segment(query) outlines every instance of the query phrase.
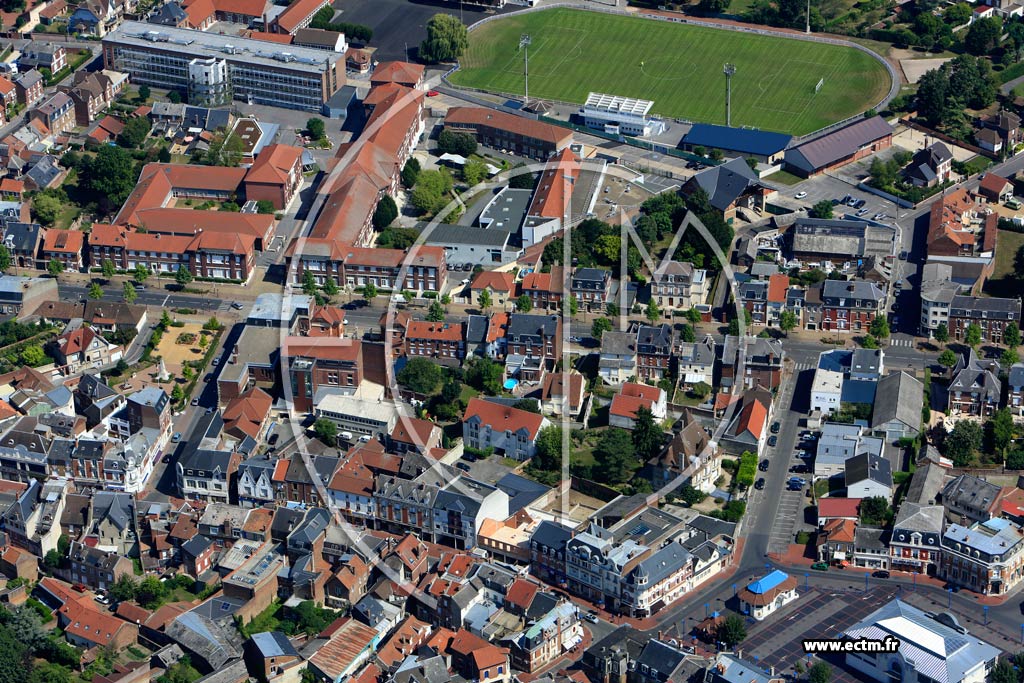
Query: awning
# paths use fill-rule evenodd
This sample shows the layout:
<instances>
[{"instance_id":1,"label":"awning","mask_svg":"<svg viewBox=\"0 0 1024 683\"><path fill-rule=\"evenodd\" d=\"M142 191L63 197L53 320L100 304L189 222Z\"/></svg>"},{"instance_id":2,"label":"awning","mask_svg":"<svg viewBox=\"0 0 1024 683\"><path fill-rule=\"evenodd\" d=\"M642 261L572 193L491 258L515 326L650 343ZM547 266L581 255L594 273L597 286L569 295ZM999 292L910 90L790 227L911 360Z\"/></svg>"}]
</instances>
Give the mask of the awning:
<instances>
[{"instance_id":1,"label":"awning","mask_svg":"<svg viewBox=\"0 0 1024 683\"><path fill-rule=\"evenodd\" d=\"M694 384L706 381L705 380L705 374L699 373L685 373L684 378L684 383L689 384Z\"/></svg>"},{"instance_id":2,"label":"awning","mask_svg":"<svg viewBox=\"0 0 1024 683\"><path fill-rule=\"evenodd\" d=\"M833 560L842 561L846 559L846 555L845 552L837 551L833 553Z\"/></svg>"}]
</instances>

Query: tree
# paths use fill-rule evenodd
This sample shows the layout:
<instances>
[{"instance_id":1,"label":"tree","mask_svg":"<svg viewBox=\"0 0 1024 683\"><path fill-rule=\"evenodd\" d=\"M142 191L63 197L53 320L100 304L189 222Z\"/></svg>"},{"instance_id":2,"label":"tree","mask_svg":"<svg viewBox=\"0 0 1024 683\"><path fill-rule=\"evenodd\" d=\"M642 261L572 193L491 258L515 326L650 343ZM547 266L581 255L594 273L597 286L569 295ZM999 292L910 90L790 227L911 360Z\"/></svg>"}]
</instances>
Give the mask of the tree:
<instances>
[{"instance_id":1,"label":"tree","mask_svg":"<svg viewBox=\"0 0 1024 683\"><path fill-rule=\"evenodd\" d=\"M442 153L447 153L467 157L475 153L477 149L477 142L474 137L466 133L454 132L444 128L438 136L438 150Z\"/></svg>"},{"instance_id":2,"label":"tree","mask_svg":"<svg viewBox=\"0 0 1024 683\"><path fill-rule=\"evenodd\" d=\"M175 384L172 389L171 394L171 399L173 403L178 404L182 403L184 401L185 395L183 388L180 384Z\"/></svg>"},{"instance_id":3,"label":"tree","mask_svg":"<svg viewBox=\"0 0 1024 683\"><path fill-rule=\"evenodd\" d=\"M236 167L240 164L246 145L240 136L221 129L214 137L209 146L209 150L199 158L194 160L206 165L230 167Z\"/></svg>"},{"instance_id":4,"label":"tree","mask_svg":"<svg viewBox=\"0 0 1024 683\"><path fill-rule=\"evenodd\" d=\"M20 360L22 364L32 367L37 367L42 365L46 362L47 357L41 345L30 345L23 348L19 355Z\"/></svg>"},{"instance_id":5,"label":"tree","mask_svg":"<svg viewBox=\"0 0 1024 683\"><path fill-rule=\"evenodd\" d=\"M64 272L65 268L63 262L56 258L52 258L48 263L47 268L48 273L53 276L56 277Z\"/></svg>"},{"instance_id":6,"label":"tree","mask_svg":"<svg viewBox=\"0 0 1024 683\"><path fill-rule=\"evenodd\" d=\"M150 610L155 609L160 606L167 596L168 590L165 584L159 580L156 576L150 575L142 579L137 586L135 600L143 607Z\"/></svg>"},{"instance_id":7,"label":"tree","mask_svg":"<svg viewBox=\"0 0 1024 683\"><path fill-rule=\"evenodd\" d=\"M833 205L831 201L827 199L823 199L813 205L809 211L810 217L821 219L831 219L833 216Z\"/></svg>"},{"instance_id":8,"label":"tree","mask_svg":"<svg viewBox=\"0 0 1024 683\"><path fill-rule=\"evenodd\" d=\"M150 132L151 128L149 117L140 117L130 118L119 135L117 141L119 145L130 149L139 148L144 143Z\"/></svg>"},{"instance_id":9,"label":"tree","mask_svg":"<svg viewBox=\"0 0 1024 683\"><path fill-rule=\"evenodd\" d=\"M372 282L368 282L364 287L363 291L364 297L367 301L370 301L378 295L377 287Z\"/></svg>"},{"instance_id":10,"label":"tree","mask_svg":"<svg viewBox=\"0 0 1024 683\"><path fill-rule=\"evenodd\" d=\"M888 321L885 316L876 316L872 321L870 325L870 334L877 338L885 338L889 336L890 332Z\"/></svg>"},{"instance_id":11,"label":"tree","mask_svg":"<svg viewBox=\"0 0 1024 683\"><path fill-rule=\"evenodd\" d=\"M989 673L987 680L988 683L1019 683L1016 667L1004 658L999 658Z\"/></svg>"},{"instance_id":12,"label":"tree","mask_svg":"<svg viewBox=\"0 0 1024 683\"><path fill-rule=\"evenodd\" d=\"M419 161L414 157L410 157L404 166L401 172L401 180L402 184L406 189L410 189L414 187L417 181L421 168Z\"/></svg>"},{"instance_id":13,"label":"tree","mask_svg":"<svg viewBox=\"0 0 1024 683\"><path fill-rule=\"evenodd\" d=\"M694 384L691 389L690 393L699 399L706 399L711 393L712 387L705 382L701 381Z\"/></svg>"},{"instance_id":14,"label":"tree","mask_svg":"<svg viewBox=\"0 0 1024 683\"><path fill-rule=\"evenodd\" d=\"M441 303L435 300L431 303L425 320L432 322L442 322L445 318L445 311Z\"/></svg>"},{"instance_id":15,"label":"tree","mask_svg":"<svg viewBox=\"0 0 1024 683\"><path fill-rule=\"evenodd\" d=\"M532 301L528 295L524 294L518 297L515 302L516 312L528 313L533 309Z\"/></svg>"},{"instance_id":16,"label":"tree","mask_svg":"<svg viewBox=\"0 0 1024 683\"><path fill-rule=\"evenodd\" d=\"M790 331L796 328L798 322L796 314L792 311L788 310L784 310L780 315L779 324L780 329L787 333L787 337Z\"/></svg>"},{"instance_id":17,"label":"tree","mask_svg":"<svg viewBox=\"0 0 1024 683\"><path fill-rule=\"evenodd\" d=\"M335 10L329 3L316 12L310 22L310 27L315 29L326 30L335 30L331 23L334 16Z\"/></svg>"},{"instance_id":18,"label":"tree","mask_svg":"<svg viewBox=\"0 0 1024 683\"><path fill-rule=\"evenodd\" d=\"M337 446L337 427L335 423L328 419L324 418L319 418L314 423L313 428L317 438L327 446Z\"/></svg>"},{"instance_id":19,"label":"tree","mask_svg":"<svg viewBox=\"0 0 1024 683\"><path fill-rule=\"evenodd\" d=\"M87 167L79 172L80 186L100 199L101 206L108 210L122 205L136 185L136 172L132 157L126 150L120 147L104 145L88 164L82 163Z\"/></svg>"},{"instance_id":20,"label":"tree","mask_svg":"<svg viewBox=\"0 0 1024 683\"><path fill-rule=\"evenodd\" d=\"M304 270L302 280L301 288L304 294L311 297L315 295L318 289L315 277L311 270Z\"/></svg>"},{"instance_id":21,"label":"tree","mask_svg":"<svg viewBox=\"0 0 1024 683\"><path fill-rule=\"evenodd\" d=\"M322 119L315 117L310 117L306 123L306 129L310 137L315 140L320 140L324 138L326 130L324 121Z\"/></svg>"},{"instance_id":22,"label":"tree","mask_svg":"<svg viewBox=\"0 0 1024 683\"><path fill-rule=\"evenodd\" d=\"M501 392L503 375L504 370L502 365L486 357L474 357L467 362L465 377L467 384L490 395L496 395Z\"/></svg>"},{"instance_id":23,"label":"tree","mask_svg":"<svg viewBox=\"0 0 1024 683\"><path fill-rule=\"evenodd\" d=\"M829 664L823 661L818 661L808 669L808 681L811 683L830 683L832 676L832 670Z\"/></svg>"},{"instance_id":24,"label":"tree","mask_svg":"<svg viewBox=\"0 0 1024 683\"><path fill-rule=\"evenodd\" d=\"M661 312L655 300L651 298L647 305L645 312L645 316L652 324L658 321L661 316Z\"/></svg>"},{"instance_id":25,"label":"tree","mask_svg":"<svg viewBox=\"0 0 1024 683\"><path fill-rule=\"evenodd\" d=\"M982 331L979 325L975 323L972 323L966 328L964 340L970 347L975 348L982 342Z\"/></svg>"},{"instance_id":26,"label":"tree","mask_svg":"<svg viewBox=\"0 0 1024 683\"><path fill-rule=\"evenodd\" d=\"M492 303L492 298L490 292L490 290L485 288L480 293L478 297L478 304L481 310L485 312L491 307Z\"/></svg>"},{"instance_id":27,"label":"tree","mask_svg":"<svg viewBox=\"0 0 1024 683\"><path fill-rule=\"evenodd\" d=\"M628 431L613 427L602 432L594 449L594 475L597 480L614 485L622 483L629 479L635 462L634 455L634 447Z\"/></svg>"},{"instance_id":28,"label":"tree","mask_svg":"<svg viewBox=\"0 0 1024 683\"><path fill-rule=\"evenodd\" d=\"M133 280L138 283L141 284L145 282L151 274L151 272L144 264L138 264L133 272Z\"/></svg>"},{"instance_id":29,"label":"tree","mask_svg":"<svg viewBox=\"0 0 1024 683\"><path fill-rule=\"evenodd\" d=\"M168 92L168 101L175 104L182 102L182 96L180 92L176 90L172 90Z\"/></svg>"},{"instance_id":30,"label":"tree","mask_svg":"<svg viewBox=\"0 0 1024 683\"><path fill-rule=\"evenodd\" d=\"M180 265L175 276L175 282L183 288L193 281L193 277L190 271L184 265Z\"/></svg>"},{"instance_id":31,"label":"tree","mask_svg":"<svg viewBox=\"0 0 1024 683\"><path fill-rule=\"evenodd\" d=\"M993 453L1002 458L1013 439L1015 434L1015 427L1011 412L1006 407L996 411L985 425L986 437L988 448Z\"/></svg>"},{"instance_id":32,"label":"tree","mask_svg":"<svg viewBox=\"0 0 1024 683\"><path fill-rule=\"evenodd\" d=\"M1000 359L1000 363L1004 368L1008 368L1016 364L1020 361L1020 357L1017 351L1011 347L1003 350Z\"/></svg>"},{"instance_id":33,"label":"tree","mask_svg":"<svg viewBox=\"0 0 1024 683\"><path fill-rule=\"evenodd\" d=\"M1017 348L1021 343L1021 334L1020 329L1016 323L1010 323L1004 328L1003 335L1003 343L1010 348Z\"/></svg>"},{"instance_id":34,"label":"tree","mask_svg":"<svg viewBox=\"0 0 1024 683\"><path fill-rule=\"evenodd\" d=\"M131 304L136 300L138 295L137 290L133 287L131 283L125 282L123 285L123 298L126 303Z\"/></svg>"},{"instance_id":35,"label":"tree","mask_svg":"<svg viewBox=\"0 0 1024 683\"><path fill-rule=\"evenodd\" d=\"M98 283L94 282L90 284L88 291L88 298L93 300L97 300L102 299L104 293L102 287Z\"/></svg>"},{"instance_id":36,"label":"tree","mask_svg":"<svg viewBox=\"0 0 1024 683\"><path fill-rule=\"evenodd\" d=\"M447 171L435 170L421 171L411 196L411 203L422 215L435 214L444 208L448 201L448 195L452 188L452 180Z\"/></svg>"},{"instance_id":37,"label":"tree","mask_svg":"<svg viewBox=\"0 0 1024 683\"><path fill-rule=\"evenodd\" d=\"M957 356L951 349L946 349L939 355L938 360L939 364L947 368L953 367L957 361Z\"/></svg>"},{"instance_id":38,"label":"tree","mask_svg":"<svg viewBox=\"0 0 1024 683\"><path fill-rule=\"evenodd\" d=\"M681 326L680 333L681 341L685 343L692 343L696 341L696 334L693 327L688 324L684 324Z\"/></svg>"},{"instance_id":39,"label":"tree","mask_svg":"<svg viewBox=\"0 0 1024 683\"><path fill-rule=\"evenodd\" d=\"M413 392L422 395L431 395L439 391L444 377L442 367L424 357L415 357L408 360L405 366L398 372L396 379L398 383Z\"/></svg>"},{"instance_id":40,"label":"tree","mask_svg":"<svg viewBox=\"0 0 1024 683\"><path fill-rule=\"evenodd\" d=\"M536 441L536 450L532 465L538 469L550 471L561 469L563 448L562 428L553 424L542 429L538 434Z\"/></svg>"},{"instance_id":41,"label":"tree","mask_svg":"<svg viewBox=\"0 0 1024 683\"><path fill-rule=\"evenodd\" d=\"M941 69L934 69L923 74L919 81L917 93L918 113L932 126L938 126L945 117L947 106L947 95L949 87L948 78Z\"/></svg>"},{"instance_id":42,"label":"tree","mask_svg":"<svg viewBox=\"0 0 1024 683\"><path fill-rule=\"evenodd\" d=\"M570 294L568 302L569 308L570 317L574 317L578 312L579 305L578 300L575 294Z\"/></svg>"},{"instance_id":43,"label":"tree","mask_svg":"<svg viewBox=\"0 0 1024 683\"><path fill-rule=\"evenodd\" d=\"M863 499L859 509L862 520L875 524L884 525L889 513L889 504L887 500L880 496L876 496Z\"/></svg>"},{"instance_id":44,"label":"tree","mask_svg":"<svg viewBox=\"0 0 1024 683\"><path fill-rule=\"evenodd\" d=\"M323 293L327 298L329 300L338 295L339 291L339 287L333 276L326 277L322 286Z\"/></svg>"},{"instance_id":45,"label":"tree","mask_svg":"<svg viewBox=\"0 0 1024 683\"><path fill-rule=\"evenodd\" d=\"M700 0L698 7L699 12L706 15L721 14L727 11L730 4L730 0Z\"/></svg>"},{"instance_id":46,"label":"tree","mask_svg":"<svg viewBox=\"0 0 1024 683\"><path fill-rule=\"evenodd\" d=\"M741 617L737 615L728 615L719 625L716 632L716 638L724 644L727 649L731 649L743 641L747 635L745 623Z\"/></svg>"},{"instance_id":47,"label":"tree","mask_svg":"<svg viewBox=\"0 0 1024 683\"><path fill-rule=\"evenodd\" d=\"M660 452L663 440L663 432L654 419L651 410L642 406L637 409L632 434L632 441L637 456L644 461Z\"/></svg>"},{"instance_id":48,"label":"tree","mask_svg":"<svg viewBox=\"0 0 1024 683\"><path fill-rule=\"evenodd\" d=\"M612 322L608 318L600 317L595 319L592 325L591 332L591 336L600 341L602 338L604 333L613 330Z\"/></svg>"},{"instance_id":49,"label":"tree","mask_svg":"<svg viewBox=\"0 0 1024 683\"><path fill-rule=\"evenodd\" d=\"M50 193L42 192L35 196L32 203L32 209L39 223L45 226L52 226L61 212L63 207L61 202L57 197Z\"/></svg>"},{"instance_id":50,"label":"tree","mask_svg":"<svg viewBox=\"0 0 1024 683\"><path fill-rule=\"evenodd\" d=\"M977 56L984 56L993 50L999 42L1002 32L1002 21L995 17L989 17L971 22L964 38L964 47L971 54Z\"/></svg>"},{"instance_id":51,"label":"tree","mask_svg":"<svg viewBox=\"0 0 1024 683\"><path fill-rule=\"evenodd\" d=\"M148 85L143 84L139 87L138 92L138 96L140 100L144 101L149 99L151 95L151 91Z\"/></svg>"},{"instance_id":52,"label":"tree","mask_svg":"<svg viewBox=\"0 0 1024 683\"><path fill-rule=\"evenodd\" d=\"M384 195L379 202L373 214L372 220L374 229L379 231L391 225L398 216L399 212L396 204L393 198L388 195Z\"/></svg>"},{"instance_id":53,"label":"tree","mask_svg":"<svg viewBox=\"0 0 1024 683\"><path fill-rule=\"evenodd\" d=\"M468 33L465 25L454 16L446 14L436 14L427 23L427 37L420 46L419 57L424 63L434 63L458 59L468 47Z\"/></svg>"},{"instance_id":54,"label":"tree","mask_svg":"<svg viewBox=\"0 0 1024 683\"><path fill-rule=\"evenodd\" d=\"M945 343L949 341L949 336L948 327L946 323L940 323L934 332L934 337L937 341L941 343Z\"/></svg>"},{"instance_id":55,"label":"tree","mask_svg":"<svg viewBox=\"0 0 1024 683\"><path fill-rule=\"evenodd\" d=\"M945 439L944 445L947 457L951 458L956 466L961 467L968 465L973 458L975 452L982 448L983 438L982 429L978 423L966 420L960 420L955 425L953 429Z\"/></svg>"},{"instance_id":56,"label":"tree","mask_svg":"<svg viewBox=\"0 0 1024 683\"><path fill-rule=\"evenodd\" d=\"M28 683L71 683L71 675L69 667L43 660L34 664L28 679Z\"/></svg>"},{"instance_id":57,"label":"tree","mask_svg":"<svg viewBox=\"0 0 1024 683\"><path fill-rule=\"evenodd\" d=\"M508 186L513 189L533 189L535 183L533 175L528 171L525 163L520 162L510 170L509 177Z\"/></svg>"},{"instance_id":58,"label":"tree","mask_svg":"<svg viewBox=\"0 0 1024 683\"><path fill-rule=\"evenodd\" d=\"M0 273L4 273L10 268L12 261L10 252L5 245L0 244Z\"/></svg>"},{"instance_id":59,"label":"tree","mask_svg":"<svg viewBox=\"0 0 1024 683\"><path fill-rule=\"evenodd\" d=\"M487 167L482 161L474 160L468 160L462 169L462 179L469 187L473 187L486 180L488 173Z\"/></svg>"},{"instance_id":60,"label":"tree","mask_svg":"<svg viewBox=\"0 0 1024 683\"><path fill-rule=\"evenodd\" d=\"M28 644L20 640L12 630L4 626L0 628L0 683L24 683L25 672L29 670L30 663Z\"/></svg>"}]
</instances>

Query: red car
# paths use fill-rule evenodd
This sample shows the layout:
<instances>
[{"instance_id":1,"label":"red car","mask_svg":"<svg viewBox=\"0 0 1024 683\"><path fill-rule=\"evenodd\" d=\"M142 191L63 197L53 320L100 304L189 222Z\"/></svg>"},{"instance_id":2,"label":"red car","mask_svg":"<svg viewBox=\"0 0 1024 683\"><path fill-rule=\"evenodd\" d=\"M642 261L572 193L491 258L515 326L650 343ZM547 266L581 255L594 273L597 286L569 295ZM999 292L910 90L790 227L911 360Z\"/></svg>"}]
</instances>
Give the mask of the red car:
<instances>
[{"instance_id":1,"label":"red car","mask_svg":"<svg viewBox=\"0 0 1024 683\"><path fill-rule=\"evenodd\" d=\"M435 97L439 95L440 93L435 90L431 90L426 93L427 98L428 97Z\"/></svg>"}]
</instances>

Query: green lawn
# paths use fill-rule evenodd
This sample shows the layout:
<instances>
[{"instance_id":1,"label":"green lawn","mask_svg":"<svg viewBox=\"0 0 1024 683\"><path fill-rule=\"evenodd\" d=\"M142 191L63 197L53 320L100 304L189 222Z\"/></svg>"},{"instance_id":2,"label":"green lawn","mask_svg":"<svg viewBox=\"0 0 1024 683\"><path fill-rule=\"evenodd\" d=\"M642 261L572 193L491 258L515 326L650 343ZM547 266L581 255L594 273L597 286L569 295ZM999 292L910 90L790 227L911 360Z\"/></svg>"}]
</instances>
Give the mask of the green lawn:
<instances>
[{"instance_id":1,"label":"green lawn","mask_svg":"<svg viewBox=\"0 0 1024 683\"><path fill-rule=\"evenodd\" d=\"M1000 229L998 236L998 244L994 254L996 260L992 276L986 282L984 288L985 292L993 296L1012 297L1020 296L1020 280L1016 278L1014 264L1017 252L1024 244L1024 234Z\"/></svg>"},{"instance_id":2,"label":"green lawn","mask_svg":"<svg viewBox=\"0 0 1024 683\"><path fill-rule=\"evenodd\" d=\"M723 63L731 62L738 68L732 82L732 124L803 135L874 106L890 88L889 74L878 60L857 49L798 40L569 9L560 8L497 19L473 31L461 69L451 76L455 84L506 94L523 93L523 54L517 49L521 33L530 34L530 96L582 103L591 91L654 100L654 113L703 122L725 123ZM824 79L824 86L815 94L818 79Z\"/></svg>"}]
</instances>

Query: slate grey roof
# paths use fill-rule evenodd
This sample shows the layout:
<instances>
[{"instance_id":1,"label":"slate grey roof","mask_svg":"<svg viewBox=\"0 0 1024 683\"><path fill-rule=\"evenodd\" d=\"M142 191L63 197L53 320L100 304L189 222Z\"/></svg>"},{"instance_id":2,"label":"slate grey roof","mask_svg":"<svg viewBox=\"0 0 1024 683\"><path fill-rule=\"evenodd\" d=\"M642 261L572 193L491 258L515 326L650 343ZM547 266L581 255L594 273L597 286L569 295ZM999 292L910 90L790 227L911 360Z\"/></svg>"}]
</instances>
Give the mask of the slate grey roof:
<instances>
[{"instance_id":1,"label":"slate grey roof","mask_svg":"<svg viewBox=\"0 0 1024 683\"><path fill-rule=\"evenodd\" d=\"M835 163L852 155L859 149L879 139L892 135L894 129L882 116L876 116L857 121L836 131L788 149L785 154L786 163L792 165L805 172L812 172Z\"/></svg>"},{"instance_id":2,"label":"slate grey roof","mask_svg":"<svg viewBox=\"0 0 1024 683\"><path fill-rule=\"evenodd\" d=\"M1011 388L1020 388L1024 387L1024 363L1016 363L1011 366L1008 375L1008 383Z\"/></svg>"},{"instance_id":3,"label":"slate grey roof","mask_svg":"<svg viewBox=\"0 0 1024 683\"><path fill-rule=\"evenodd\" d=\"M453 245L468 245L488 247L505 247L510 239L512 226L487 228L452 224L437 224L425 239L425 244L438 246Z\"/></svg>"},{"instance_id":4,"label":"slate grey roof","mask_svg":"<svg viewBox=\"0 0 1024 683\"><path fill-rule=\"evenodd\" d=\"M947 482L942 491L942 504L948 507L953 506L962 508L987 509L997 498L1001 490L1000 486L979 477L968 474L962 474Z\"/></svg>"},{"instance_id":5,"label":"slate grey roof","mask_svg":"<svg viewBox=\"0 0 1024 683\"><path fill-rule=\"evenodd\" d=\"M96 521L107 519L119 530L123 530L132 526L135 512L135 500L131 494L108 491L97 491L92 497L93 516Z\"/></svg>"},{"instance_id":6,"label":"slate grey roof","mask_svg":"<svg viewBox=\"0 0 1024 683\"><path fill-rule=\"evenodd\" d=\"M686 564L692 561L692 554L680 543L670 542L639 563L633 571L638 578L643 577L647 579L649 585L655 585L677 571Z\"/></svg>"},{"instance_id":7,"label":"slate grey roof","mask_svg":"<svg viewBox=\"0 0 1024 683\"><path fill-rule=\"evenodd\" d=\"M990 368L991 366L976 358L973 351L967 356L962 357L955 369L955 373L948 389L950 393L959 391L967 394L978 393L985 402L998 404L1001 393L1001 384L998 378Z\"/></svg>"},{"instance_id":8,"label":"slate grey roof","mask_svg":"<svg viewBox=\"0 0 1024 683\"><path fill-rule=\"evenodd\" d=\"M177 2L172 1L164 4L148 18L149 23L171 26L177 26L187 19L187 14Z\"/></svg>"},{"instance_id":9,"label":"slate grey roof","mask_svg":"<svg viewBox=\"0 0 1024 683\"><path fill-rule=\"evenodd\" d=\"M903 371L887 375L879 380L872 414L871 427L874 429L892 421L898 421L915 429L920 428L923 405L923 383Z\"/></svg>"},{"instance_id":10,"label":"slate grey roof","mask_svg":"<svg viewBox=\"0 0 1024 683\"><path fill-rule=\"evenodd\" d=\"M904 501L901 505L895 519L893 526L897 529L912 531L942 533L944 521L944 508L940 505L924 505L912 502Z\"/></svg>"},{"instance_id":11,"label":"slate grey roof","mask_svg":"<svg viewBox=\"0 0 1024 683\"><path fill-rule=\"evenodd\" d=\"M943 468L936 463L926 462L918 465L911 479L904 501L917 504L928 505L936 503L939 493L943 486L945 475Z\"/></svg>"},{"instance_id":12,"label":"slate grey roof","mask_svg":"<svg viewBox=\"0 0 1024 683\"><path fill-rule=\"evenodd\" d=\"M510 316L506 335L510 337L539 335L541 333L549 337L556 333L559 316L514 313Z\"/></svg>"},{"instance_id":13,"label":"slate grey roof","mask_svg":"<svg viewBox=\"0 0 1024 683\"><path fill-rule=\"evenodd\" d=\"M635 333L616 331L610 331L604 333L601 338L601 352L610 355L617 355L630 356L635 355L637 348L637 338Z\"/></svg>"},{"instance_id":14,"label":"slate grey roof","mask_svg":"<svg viewBox=\"0 0 1024 683\"><path fill-rule=\"evenodd\" d=\"M642 666L646 666L650 676L656 680L667 680L683 662L686 657L686 653L676 647L656 639L651 639L644 647L640 655L637 659L637 663Z\"/></svg>"},{"instance_id":15,"label":"slate grey roof","mask_svg":"<svg viewBox=\"0 0 1024 683\"><path fill-rule=\"evenodd\" d=\"M4 241L8 248L13 251L28 252L33 252L39 243L40 237L41 225L34 223L9 222L4 232Z\"/></svg>"},{"instance_id":16,"label":"slate grey roof","mask_svg":"<svg viewBox=\"0 0 1024 683\"><path fill-rule=\"evenodd\" d=\"M890 488L893 486L893 482L891 464L888 459L871 454L863 453L853 456L845 461L845 478L847 486L869 479Z\"/></svg>"},{"instance_id":17,"label":"slate grey roof","mask_svg":"<svg viewBox=\"0 0 1024 683\"><path fill-rule=\"evenodd\" d=\"M949 314L952 317L976 317L980 316L994 320L1009 320L1016 321L1021 319L1021 299L987 297L978 297L962 295L957 295L952 298Z\"/></svg>"},{"instance_id":18,"label":"slate grey roof","mask_svg":"<svg viewBox=\"0 0 1024 683\"><path fill-rule=\"evenodd\" d=\"M531 543L536 543L550 548L559 549L564 549L567 542L571 539L573 534L572 530L562 525L552 521L544 520L536 528L531 538Z\"/></svg>"},{"instance_id":19,"label":"slate grey roof","mask_svg":"<svg viewBox=\"0 0 1024 683\"><path fill-rule=\"evenodd\" d=\"M759 178L750 168L742 157L738 157L720 165L703 170L694 175L692 179L697 185L707 193L711 206L721 211L725 210L751 187L759 184Z\"/></svg>"},{"instance_id":20,"label":"slate grey roof","mask_svg":"<svg viewBox=\"0 0 1024 683\"><path fill-rule=\"evenodd\" d=\"M182 545L182 551L194 558L197 558L210 547L213 543L212 539L201 534L197 534L191 538Z\"/></svg>"},{"instance_id":21,"label":"slate grey roof","mask_svg":"<svg viewBox=\"0 0 1024 683\"><path fill-rule=\"evenodd\" d=\"M862 280L841 281L837 280L824 280L822 288L822 299L836 298L881 301L884 297L882 290L873 282Z\"/></svg>"},{"instance_id":22,"label":"slate grey roof","mask_svg":"<svg viewBox=\"0 0 1024 683\"><path fill-rule=\"evenodd\" d=\"M511 515L517 512L548 492L550 488L511 472L504 476L495 484L497 488L505 492L509 497L509 509Z\"/></svg>"},{"instance_id":23,"label":"slate grey roof","mask_svg":"<svg viewBox=\"0 0 1024 683\"><path fill-rule=\"evenodd\" d=\"M868 550L877 551L885 551L888 545L886 541L888 535L888 531L884 529L858 526L855 531L854 547L856 551Z\"/></svg>"},{"instance_id":24,"label":"slate grey roof","mask_svg":"<svg viewBox=\"0 0 1024 683\"><path fill-rule=\"evenodd\" d=\"M481 315L469 315L467 319L466 332L466 340L467 344L480 344L485 342L489 323L489 319L485 316Z\"/></svg>"}]
</instances>

